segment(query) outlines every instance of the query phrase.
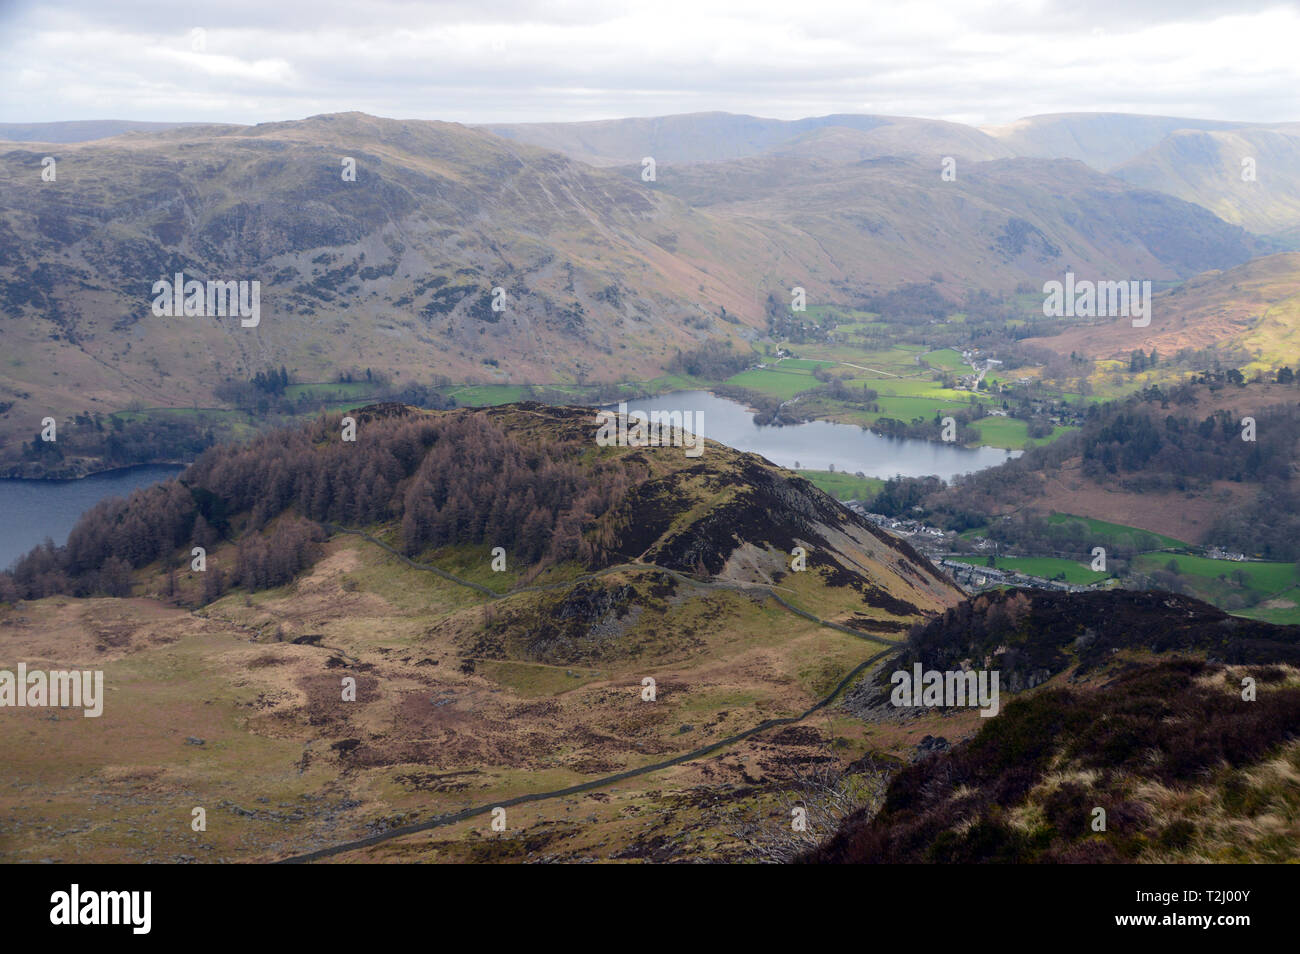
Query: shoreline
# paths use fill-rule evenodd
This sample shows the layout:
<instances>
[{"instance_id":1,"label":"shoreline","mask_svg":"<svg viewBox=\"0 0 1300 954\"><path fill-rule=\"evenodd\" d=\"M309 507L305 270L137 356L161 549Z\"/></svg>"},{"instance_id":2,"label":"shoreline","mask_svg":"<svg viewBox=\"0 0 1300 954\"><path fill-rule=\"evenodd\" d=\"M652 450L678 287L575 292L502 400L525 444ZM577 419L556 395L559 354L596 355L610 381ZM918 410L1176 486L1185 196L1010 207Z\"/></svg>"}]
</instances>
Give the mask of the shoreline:
<instances>
[{"instance_id":1,"label":"shoreline","mask_svg":"<svg viewBox=\"0 0 1300 954\"><path fill-rule=\"evenodd\" d=\"M194 460L154 459L126 465L102 467L92 465L89 458L65 463L56 469L43 468L37 460L10 464L0 471L0 480L15 480L57 483L128 471L140 467L175 467L183 469L193 464ZM765 409L756 405L752 398L760 396L755 392L714 382L710 384L686 388L676 387L644 393L634 397L622 397L622 401L651 400L684 391L697 390L708 394L712 397L744 406L747 413L756 415ZM860 429L883 439L915 440L943 446L954 446L923 435L898 435L883 433L874 426L827 417L814 416L790 421L776 420L757 426L776 428L792 427L817 422ZM1002 450L1016 458L1025 452L1025 448L1013 448L994 443L956 445L968 450L991 448ZM619 401L576 405L601 409L618 406ZM797 396L779 403L778 411L799 401ZM461 405L471 409L478 405Z\"/></svg>"},{"instance_id":2,"label":"shoreline","mask_svg":"<svg viewBox=\"0 0 1300 954\"><path fill-rule=\"evenodd\" d=\"M22 473L20 467L11 467L0 475L0 481L23 481L39 483L66 483L101 476L107 476L124 473L145 467L175 467L183 471L191 465L194 461L164 460L160 459L100 469L62 469L53 472L35 473Z\"/></svg>"}]
</instances>

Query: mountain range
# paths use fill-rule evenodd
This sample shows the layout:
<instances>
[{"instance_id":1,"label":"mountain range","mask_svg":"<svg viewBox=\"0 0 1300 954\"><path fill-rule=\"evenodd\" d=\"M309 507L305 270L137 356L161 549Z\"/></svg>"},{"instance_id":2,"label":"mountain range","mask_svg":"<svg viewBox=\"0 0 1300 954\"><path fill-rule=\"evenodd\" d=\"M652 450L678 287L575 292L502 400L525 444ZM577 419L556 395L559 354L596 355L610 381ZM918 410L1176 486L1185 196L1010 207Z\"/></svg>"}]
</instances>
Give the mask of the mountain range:
<instances>
[{"instance_id":1,"label":"mountain range","mask_svg":"<svg viewBox=\"0 0 1300 954\"><path fill-rule=\"evenodd\" d=\"M972 289L1006 296L1064 273L1176 281L1283 249L1293 222L1284 196L1296 140L1291 126L1247 127L1149 117L1043 116L989 131L937 121L838 115L792 122L719 114L589 123L474 127L346 113L252 126L129 127L108 122L0 128L23 141L0 145L0 291L8 359L0 369L0 454L11 461L41 419L138 407L211 407L219 385L283 365L303 381L329 380L340 368L369 369L402 382L561 383L650 379L663 372L675 354L712 338L746 349L794 287L805 287L810 304L848 301L907 283L935 280L953 302ZM190 279L259 282L263 317L256 329L222 317L166 318L152 314L153 284L180 273ZM1187 130L1270 147L1258 157L1260 201L1237 197L1219 180L1232 151L1226 145L1173 182L1160 155ZM955 178L943 179L943 157L953 157ZM656 158L654 178L643 177L646 156Z\"/></svg>"},{"instance_id":2,"label":"mountain range","mask_svg":"<svg viewBox=\"0 0 1300 954\"><path fill-rule=\"evenodd\" d=\"M723 161L765 154L802 154L848 161L889 156L921 159L934 166L943 155L975 162L1003 158L1073 159L1139 187L1164 192L1204 206L1225 220L1259 234L1291 237L1300 220L1296 202L1300 123L1253 123L1113 113L1075 113L1032 116L1006 124L977 127L950 122L904 117L843 114L788 121L719 113L702 113L676 116L569 123L499 124L484 127L496 134L562 153L595 165L639 164L646 155L665 162ZM1242 158L1254 159L1256 181L1242 182Z\"/></svg>"},{"instance_id":3,"label":"mountain range","mask_svg":"<svg viewBox=\"0 0 1300 954\"><path fill-rule=\"evenodd\" d=\"M0 125L0 464L75 475L144 450L188 465L179 477L94 506L66 539L36 547L0 577L0 627L6 659L100 669L107 683L102 718L18 709L0 726L14 784L0 792L0 813L22 818L0 845L6 859L136 862L369 860L1259 861L1295 857L1299 627L1231 616L1184 593L1074 587L1065 572L1038 591L965 592L918 550L862 514L892 499L885 523L956 538L992 570L1017 533L1071 546L1102 533L1153 531L1220 574L1205 589L1235 613L1257 550L1269 559L1260 612L1292 611L1299 418L1294 363L1300 290L1300 127L1108 114L1037 116L989 128L903 117L840 115L785 121L718 113L581 123L466 125L348 113L253 125L99 123ZM606 446L578 395L658 392L707 380L790 420L831 399L915 437L952 412L974 436L1024 428L1024 454L946 485L932 478L887 481L870 508L841 506L801 475L709 440L698 457L673 446ZM1150 326L1122 317L1056 321L1041 313L1040 288L1063 274L1154 283ZM996 718L968 706L891 703L890 677L913 668L1003 676ZM157 282L257 283L259 316L159 313ZM1104 537L1115 565L1173 580L1180 566L1162 549L1131 553ZM523 383L554 386L542 404L513 397ZM489 408L451 406L473 384ZM790 306L797 288L807 292L807 328ZM207 831L187 827L195 805L207 809ZM60 440L35 439L53 416ZM858 494L872 482L836 472ZM1242 440L1246 415L1262 439Z\"/></svg>"}]
</instances>

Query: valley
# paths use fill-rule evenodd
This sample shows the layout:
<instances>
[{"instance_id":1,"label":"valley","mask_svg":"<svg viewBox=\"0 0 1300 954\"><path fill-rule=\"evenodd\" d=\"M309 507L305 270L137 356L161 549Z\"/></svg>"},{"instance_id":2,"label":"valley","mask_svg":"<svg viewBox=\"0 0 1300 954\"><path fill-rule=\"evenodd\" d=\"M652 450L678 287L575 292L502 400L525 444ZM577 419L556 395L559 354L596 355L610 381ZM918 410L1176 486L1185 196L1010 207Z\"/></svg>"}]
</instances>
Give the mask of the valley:
<instances>
[{"instance_id":1,"label":"valley","mask_svg":"<svg viewBox=\"0 0 1300 954\"><path fill-rule=\"evenodd\" d=\"M923 349L968 346L999 353L1038 307L1032 296L1045 280L1066 272L1142 276L1164 286L1279 250L1281 239L1252 234L1183 199L1129 185L1078 161L1017 155L989 135L957 125L833 116L795 128L720 114L691 121L652 182L568 145L570 130L492 129L341 113L251 127L185 125L72 142L73 128L50 129L63 172L53 183L22 174L47 152L32 128L4 147L0 169L0 294L7 347L0 373L0 460L12 476L78 476L94 469L151 462L134 446L146 432L175 458L247 432L249 403L238 396L259 373L286 367L294 386L278 396L314 413L341 384L380 384L342 400L417 400L456 392L460 404L521 399L524 386L599 399L665 390L676 354L729 344L749 367L768 360L762 345L790 341L801 356L858 370L843 385L879 391L879 412L837 396L809 401L810 414L873 424L882 415L911 428L916 417L960 403L964 396L898 365L915 356L895 352L940 319L948 327ZM158 318L150 312L153 282L176 273L259 283L262 315L254 328L235 318ZM80 445L76 461L39 461L29 442L51 414ZM612 125L598 155L654 154L658 127ZM753 127L753 147L727 159L688 144L705 129L711 142L728 141L737 118ZM986 421L963 441L1018 447L1035 438L1008 421ZM795 383L757 373L731 385L788 401ZM952 150L966 168L951 182L938 177L931 150ZM88 433L108 421L125 432L119 447ZM809 311L790 311L794 288L805 289ZM870 158L841 148L862 135ZM340 159L354 161L355 179L339 175Z\"/></svg>"},{"instance_id":2,"label":"valley","mask_svg":"<svg viewBox=\"0 0 1300 954\"><path fill-rule=\"evenodd\" d=\"M791 121L713 113L579 123L449 123L342 112L253 125L114 122L0 125L0 498L32 512L0 575L0 668L97 669L107 687L103 716L4 703L0 860L25 863L1126 862L1290 861L1296 854L1300 611L1300 259L1295 126L1096 113L1035 116L999 127L850 113ZM1046 289L1064 278L1151 283L1150 319L1051 317ZM914 665L945 674L1000 672L1004 699L996 717L950 700L899 707L889 677ZM177 274L257 288L259 317L153 312L153 284ZM608 446L596 439L597 409L690 414L702 444ZM139 466L171 468L119 497L94 492L106 473ZM1268 172L1257 181L1232 178L1245 150ZM19 493L50 478L71 478L68 492ZM1087 827L1097 805L1110 812L1110 832Z\"/></svg>"}]
</instances>

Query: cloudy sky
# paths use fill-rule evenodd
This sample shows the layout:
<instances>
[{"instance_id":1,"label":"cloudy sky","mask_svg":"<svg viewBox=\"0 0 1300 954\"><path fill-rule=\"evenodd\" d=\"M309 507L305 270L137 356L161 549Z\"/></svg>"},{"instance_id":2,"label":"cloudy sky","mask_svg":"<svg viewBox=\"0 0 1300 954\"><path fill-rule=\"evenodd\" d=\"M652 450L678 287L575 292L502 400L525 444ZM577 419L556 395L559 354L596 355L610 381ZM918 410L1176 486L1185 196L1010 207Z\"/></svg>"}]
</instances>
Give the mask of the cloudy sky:
<instances>
[{"instance_id":1,"label":"cloudy sky","mask_svg":"<svg viewBox=\"0 0 1300 954\"><path fill-rule=\"evenodd\" d=\"M453 0L444 3L407 0L230 0L217 4L135 0L0 0L0 122L106 119L260 122L354 109L391 117L475 122L576 120L720 110L783 118L849 112L923 116L972 123L997 123L1036 113L1102 110L1255 121L1300 120L1300 1L1236 0L783 0L637 0Z\"/></svg>"}]
</instances>

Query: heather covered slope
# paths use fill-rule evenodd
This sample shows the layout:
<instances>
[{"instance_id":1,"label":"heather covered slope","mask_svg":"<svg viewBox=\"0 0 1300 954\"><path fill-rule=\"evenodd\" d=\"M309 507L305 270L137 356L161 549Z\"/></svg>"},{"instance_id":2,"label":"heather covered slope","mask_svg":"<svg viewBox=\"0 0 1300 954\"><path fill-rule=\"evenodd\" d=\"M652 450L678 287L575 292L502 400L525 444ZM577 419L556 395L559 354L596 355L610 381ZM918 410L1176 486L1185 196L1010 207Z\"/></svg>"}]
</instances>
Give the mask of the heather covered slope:
<instances>
[{"instance_id":1,"label":"heather covered slope","mask_svg":"<svg viewBox=\"0 0 1300 954\"><path fill-rule=\"evenodd\" d=\"M337 848L339 861L740 860L789 828L789 799L816 797L809 780L830 766L844 778L892 779L882 803L812 834L826 839L813 860L953 861L1282 860L1294 854L1300 705L1300 629L1237 619L1194 600L1165 593L990 593L968 601L909 548L766 461L709 442L698 459L675 447L597 448L590 410L524 405L430 413L392 404L356 410L357 443L339 441L336 417L209 453L177 481L92 511L64 549L30 556L0 608L0 665L92 665L106 671L107 701L100 720L16 711L3 723L12 758L0 810L22 808L26 822L0 848L6 859L110 861L270 860ZM1002 672L1001 714L987 721L971 710L919 710L902 716L888 705L887 674L900 667L956 668L966 661ZM507 831L489 832L487 810L509 803ZM209 832L188 831L190 808L208 806ZM189 569L190 543L206 540L207 570ZM36 781L57 794L33 808L25 788ZM180 842L158 828L159 815L187 828ZM1107 833L1088 827L1095 806L1107 808ZM1242 678L1256 680L1258 700L1241 700ZM791 569L793 548L806 548L808 570ZM347 678L357 680L356 701L339 698ZM494 546L504 548L506 568L493 570Z\"/></svg>"},{"instance_id":2,"label":"heather covered slope","mask_svg":"<svg viewBox=\"0 0 1300 954\"><path fill-rule=\"evenodd\" d=\"M1294 860L1300 835L1296 819L1300 801L1300 629L1234 619L1202 603L1170 594L1117 592L1076 595L1017 591L981 596L923 627L912 638L900 664L914 659L931 668L953 668L964 658L1002 672L1003 685L1022 693L967 741L918 761L893 778L879 814L859 813L803 860L818 862L1282 862ZM1097 807L1105 810L1105 830L1094 828Z\"/></svg>"}]
</instances>

